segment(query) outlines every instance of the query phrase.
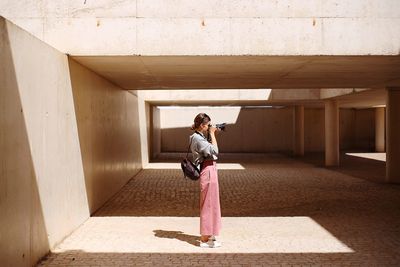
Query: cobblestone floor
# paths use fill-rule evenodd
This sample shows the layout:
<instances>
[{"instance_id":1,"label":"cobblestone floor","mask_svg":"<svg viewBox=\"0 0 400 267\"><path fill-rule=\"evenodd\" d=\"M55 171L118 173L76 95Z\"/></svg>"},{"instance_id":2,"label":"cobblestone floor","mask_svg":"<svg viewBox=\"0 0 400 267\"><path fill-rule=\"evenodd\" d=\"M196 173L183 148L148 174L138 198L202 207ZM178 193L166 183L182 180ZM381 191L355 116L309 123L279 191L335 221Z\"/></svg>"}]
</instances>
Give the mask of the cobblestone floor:
<instances>
[{"instance_id":1,"label":"cobblestone floor","mask_svg":"<svg viewBox=\"0 0 400 267\"><path fill-rule=\"evenodd\" d=\"M322 155L311 155L300 160L280 155L265 155L251 159L241 158L239 162L226 157L225 162L239 163L244 169L224 169L222 157L219 176L223 226L221 237L223 248L206 250L197 247L199 188L196 182L184 180L179 169L144 169L136 176L116 195L99 210L82 226L55 249L39 266L188 266L353 266L400 266L400 185L384 184L384 162L347 156L342 157L341 167L324 168Z\"/></svg>"}]
</instances>

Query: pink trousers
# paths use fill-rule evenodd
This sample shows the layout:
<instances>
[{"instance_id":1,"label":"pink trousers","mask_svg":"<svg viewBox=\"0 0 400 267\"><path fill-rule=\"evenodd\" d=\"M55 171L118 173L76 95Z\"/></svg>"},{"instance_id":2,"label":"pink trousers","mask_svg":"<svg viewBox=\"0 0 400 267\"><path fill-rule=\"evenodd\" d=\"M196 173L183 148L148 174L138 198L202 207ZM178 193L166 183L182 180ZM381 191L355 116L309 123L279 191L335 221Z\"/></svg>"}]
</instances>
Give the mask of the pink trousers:
<instances>
[{"instance_id":1,"label":"pink trousers","mask_svg":"<svg viewBox=\"0 0 400 267\"><path fill-rule=\"evenodd\" d=\"M215 161L208 160L202 163L202 169L200 173L200 235L219 235L221 227L221 214L219 192L218 175Z\"/></svg>"}]
</instances>

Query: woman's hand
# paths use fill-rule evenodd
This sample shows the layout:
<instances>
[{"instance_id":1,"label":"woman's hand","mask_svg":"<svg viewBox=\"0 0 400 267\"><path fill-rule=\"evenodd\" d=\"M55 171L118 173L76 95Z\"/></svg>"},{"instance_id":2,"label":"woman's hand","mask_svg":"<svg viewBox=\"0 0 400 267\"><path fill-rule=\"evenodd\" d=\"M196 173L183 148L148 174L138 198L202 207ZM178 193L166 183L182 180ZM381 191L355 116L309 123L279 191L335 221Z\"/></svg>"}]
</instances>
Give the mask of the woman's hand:
<instances>
[{"instance_id":1,"label":"woman's hand","mask_svg":"<svg viewBox=\"0 0 400 267\"><path fill-rule=\"evenodd\" d=\"M209 135L211 139L211 143L216 147L218 147L216 138L215 133L215 132L219 130L216 127L212 126L210 126L208 130L209 130Z\"/></svg>"},{"instance_id":2,"label":"woman's hand","mask_svg":"<svg viewBox=\"0 0 400 267\"><path fill-rule=\"evenodd\" d=\"M212 126L208 128L210 129L209 130L210 134L215 134L216 130L217 132L218 130L216 127Z\"/></svg>"}]
</instances>

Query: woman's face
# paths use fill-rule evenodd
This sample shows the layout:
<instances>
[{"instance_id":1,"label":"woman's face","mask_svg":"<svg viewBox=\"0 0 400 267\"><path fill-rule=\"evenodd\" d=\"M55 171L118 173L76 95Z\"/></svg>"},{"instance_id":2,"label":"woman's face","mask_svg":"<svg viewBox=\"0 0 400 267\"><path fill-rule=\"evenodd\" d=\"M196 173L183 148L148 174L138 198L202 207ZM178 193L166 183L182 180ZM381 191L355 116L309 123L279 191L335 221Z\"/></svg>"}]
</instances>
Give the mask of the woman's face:
<instances>
[{"instance_id":1,"label":"woman's face","mask_svg":"<svg viewBox=\"0 0 400 267\"><path fill-rule=\"evenodd\" d=\"M200 129L203 134L207 133L209 126L211 123L211 121L203 123L200 125Z\"/></svg>"}]
</instances>

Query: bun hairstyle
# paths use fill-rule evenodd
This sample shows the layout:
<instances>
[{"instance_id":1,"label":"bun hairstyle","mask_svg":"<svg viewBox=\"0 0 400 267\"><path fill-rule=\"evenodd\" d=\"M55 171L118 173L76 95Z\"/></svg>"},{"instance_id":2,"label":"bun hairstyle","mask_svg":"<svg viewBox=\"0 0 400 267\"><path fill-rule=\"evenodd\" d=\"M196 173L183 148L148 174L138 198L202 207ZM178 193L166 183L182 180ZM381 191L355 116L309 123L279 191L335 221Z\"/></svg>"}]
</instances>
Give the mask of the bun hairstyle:
<instances>
[{"instance_id":1,"label":"bun hairstyle","mask_svg":"<svg viewBox=\"0 0 400 267\"><path fill-rule=\"evenodd\" d=\"M191 128L193 130L197 129L200 125L204 123L207 123L212 120L210 118L207 114L203 113L199 113L194 119L194 123Z\"/></svg>"}]
</instances>

